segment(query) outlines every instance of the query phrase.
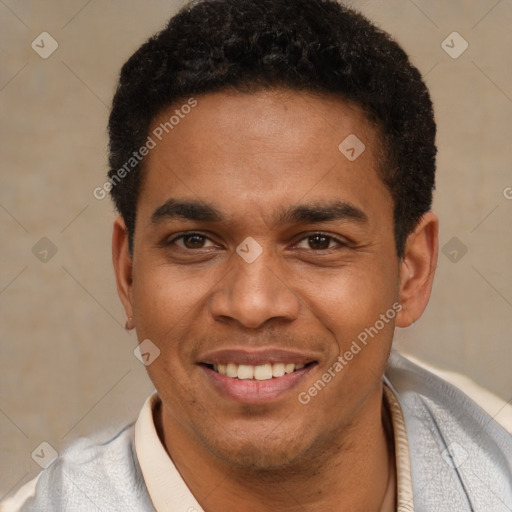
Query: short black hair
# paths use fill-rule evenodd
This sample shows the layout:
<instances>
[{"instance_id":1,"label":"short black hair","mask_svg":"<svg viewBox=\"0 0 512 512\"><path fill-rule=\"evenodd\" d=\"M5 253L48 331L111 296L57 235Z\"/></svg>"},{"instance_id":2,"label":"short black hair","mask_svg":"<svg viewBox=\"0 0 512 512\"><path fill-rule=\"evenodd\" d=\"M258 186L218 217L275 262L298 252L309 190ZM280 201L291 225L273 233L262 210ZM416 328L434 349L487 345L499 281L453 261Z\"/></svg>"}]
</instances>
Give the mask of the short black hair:
<instances>
[{"instance_id":1,"label":"short black hair","mask_svg":"<svg viewBox=\"0 0 512 512\"><path fill-rule=\"evenodd\" d=\"M383 160L379 166L379 172L394 201L394 231L397 255L403 257L407 237L424 213L430 210L435 180L436 128L430 95L419 72L399 45L385 32L375 26L361 14L333 0L197 0L188 4L172 17L165 28L142 45L122 68L109 119L110 154L109 159L110 194L127 227L132 248L136 214L136 205L143 173L143 159L133 160L134 152L146 143L151 123L158 114L178 100L207 93L231 89L245 92L263 88L285 87L293 90L333 94L360 107L372 123L379 128Z\"/></svg>"}]
</instances>

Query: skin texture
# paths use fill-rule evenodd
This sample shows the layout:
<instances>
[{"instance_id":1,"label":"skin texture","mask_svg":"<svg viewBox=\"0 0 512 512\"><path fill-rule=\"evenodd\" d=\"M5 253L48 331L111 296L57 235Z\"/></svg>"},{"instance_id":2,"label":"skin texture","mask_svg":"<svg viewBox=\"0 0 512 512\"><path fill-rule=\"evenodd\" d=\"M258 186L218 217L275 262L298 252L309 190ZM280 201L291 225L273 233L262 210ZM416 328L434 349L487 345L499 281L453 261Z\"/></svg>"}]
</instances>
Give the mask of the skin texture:
<instances>
[{"instance_id":1,"label":"skin texture","mask_svg":"<svg viewBox=\"0 0 512 512\"><path fill-rule=\"evenodd\" d=\"M198 105L149 153L145 165L145 175L138 202L133 252L130 256L125 225L120 216L114 223L113 252L119 295L140 341L150 338L162 352L147 370L163 402L154 419L165 447L195 496L206 511L324 510L381 511L391 467L382 398L382 378L396 325L405 328L420 317L429 299L437 256L437 217L427 212L409 238L404 259L397 259L393 231L393 201L377 173L379 149L378 133L358 108L333 97L286 90L266 90L251 93L221 92L197 97ZM255 350L275 348L297 351L315 362L296 387L274 399L257 404L240 403L216 390L201 365L210 351L224 348ZM306 406L298 402L298 394L313 385L350 346L353 340L399 302L402 309ZM280 211L300 205L323 205L341 200L364 212L366 221L349 217L325 221L279 219ZM198 201L214 205L225 217L222 222L163 217L154 222L152 216L168 199ZM337 147L350 134L356 134L367 148L355 161L349 161ZM235 250L248 237L255 239L264 251L253 263L247 263ZM174 105L154 120L153 128L168 119L178 105ZM200 233L204 238L175 239L184 232ZM314 237L319 232L330 239Z\"/></svg>"}]
</instances>

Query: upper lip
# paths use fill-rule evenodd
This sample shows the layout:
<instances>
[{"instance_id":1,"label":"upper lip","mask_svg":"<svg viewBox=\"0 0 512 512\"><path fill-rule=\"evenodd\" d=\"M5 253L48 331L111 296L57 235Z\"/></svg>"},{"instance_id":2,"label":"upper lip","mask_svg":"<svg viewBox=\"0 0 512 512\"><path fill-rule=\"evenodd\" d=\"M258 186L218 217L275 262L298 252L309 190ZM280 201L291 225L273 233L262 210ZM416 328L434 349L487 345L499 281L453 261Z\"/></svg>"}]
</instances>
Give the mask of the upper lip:
<instances>
[{"instance_id":1,"label":"upper lip","mask_svg":"<svg viewBox=\"0 0 512 512\"><path fill-rule=\"evenodd\" d=\"M252 365L256 366L268 363L284 363L307 364L318 360L318 358L311 354L301 352L270 347L266 348L263 347L256 350L244 348L233 348L216 350L208 352L201 357L200 362L204 364L227 364L231 363L238 364Z\"/></svg>"}]
</instances>

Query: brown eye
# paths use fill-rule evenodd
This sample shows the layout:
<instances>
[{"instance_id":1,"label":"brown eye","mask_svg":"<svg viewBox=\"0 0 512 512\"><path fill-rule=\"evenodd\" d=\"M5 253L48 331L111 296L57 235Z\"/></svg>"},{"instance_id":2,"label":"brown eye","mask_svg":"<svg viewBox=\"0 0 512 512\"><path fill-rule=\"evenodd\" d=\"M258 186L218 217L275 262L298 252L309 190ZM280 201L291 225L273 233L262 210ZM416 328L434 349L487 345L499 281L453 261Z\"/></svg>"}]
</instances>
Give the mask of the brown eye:
<instances>
[{"instance_id":1,"label":"brown eye","mask_svg":"<svg viewBox=\"0 0 512 512\"><path fill-rule=\"evenodd\" d=\"M335 247L342 248L347 246L347 243L341 241L333 237L323 233L315 233L305 237L297 244L297 248L311 250L319 252L335 248Z\"/></svg>"},{"instance_id":2,"label":"brown eye","mask_svg":"<svg viewBox=\"0 0 512 512\"><path fill-rule=\"evenodd\" d=\"M211 247L214 245L207 237L199 233L188 233L180 236L176 238L171 242L185 249L201 249L209 246L205 245L209 242Z\"/></svg>"},{"instance_id":3,"label":"brown eye","mask_svg":"<svg viewBox=\"0 0 512 512\"><path fill-rule=\"evenodd\" d=\"M331 237L323 235L318 234L307 237L309 248L316 250L324 250L328 249L331 241Z\"/></svg>"},{"instance_id":4,"label":"brown eye","mask_svg":"<svg viewBox=\"0 0 512 512\"><path fill-rule=\"evenodd\" d=\"M205 241L205 237L197 234L193 234L191 235L185 235L183 238L183 242L186 248L193 249L202 248L204 245Z\"/></svg>"}]
</instances>

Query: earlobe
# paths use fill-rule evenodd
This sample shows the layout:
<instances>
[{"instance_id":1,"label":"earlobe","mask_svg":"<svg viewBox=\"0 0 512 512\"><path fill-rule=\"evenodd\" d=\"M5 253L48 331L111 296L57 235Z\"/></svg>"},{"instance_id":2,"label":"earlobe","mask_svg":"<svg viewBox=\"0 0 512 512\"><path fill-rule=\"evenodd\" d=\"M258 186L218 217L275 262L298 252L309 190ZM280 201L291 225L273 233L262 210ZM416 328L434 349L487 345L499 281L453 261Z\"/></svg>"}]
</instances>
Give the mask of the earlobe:
<instances>
[{"instance_id":1,"label":"earlobe","mask_svg":"<svg viewBox=\"0 0 512 512\"><path fill-rule=\"evenodd\" d=\"M400 303L402 308L397 316L396 327L408 327L422 315L427 305L431 293L438 254L438 217L432 212L427 212L420 220L414 231L408 237L404 256L400 265Z\"/></svg>"},{"instance_id":2,"label":"earlobe","mask_svg":"<svg viewBox=\"0 0 512 512\"><path fill-rule=\"evenodd\" d=\"M129 235L123 218L119 215L114 222L112 240L112 255L118 293L126 313L126 330L134 329L132 298L132 259L129 248Z\"/></svg>"}]
</instances>

